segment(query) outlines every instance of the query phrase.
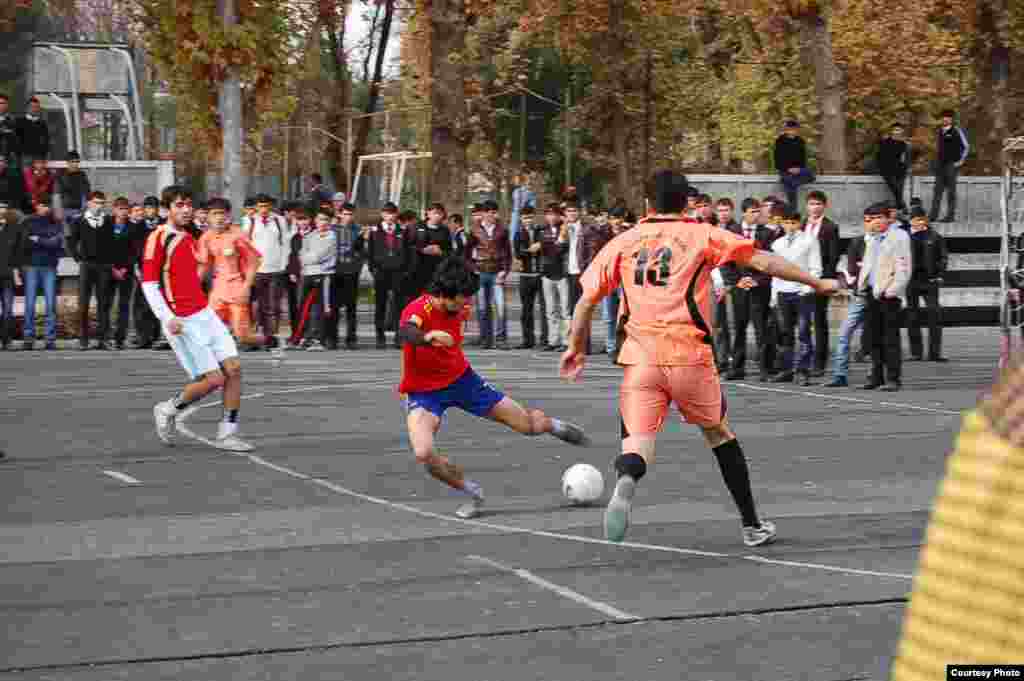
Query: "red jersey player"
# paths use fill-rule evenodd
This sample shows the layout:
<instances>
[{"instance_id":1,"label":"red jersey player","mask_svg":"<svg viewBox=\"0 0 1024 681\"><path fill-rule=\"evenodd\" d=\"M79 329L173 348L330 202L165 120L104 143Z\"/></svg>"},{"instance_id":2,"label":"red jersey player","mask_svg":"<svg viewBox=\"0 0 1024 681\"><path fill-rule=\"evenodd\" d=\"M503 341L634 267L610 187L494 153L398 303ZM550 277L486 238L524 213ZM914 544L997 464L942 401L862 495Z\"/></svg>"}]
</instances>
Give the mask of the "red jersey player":
<instances>
[{"instance_id":1,"label":"red jersey player","mask_svg":"<svg viewBox=\"0 0 1024 681\"><path fill-rule=\"evenodd\" d=\"M626 331L617 362L625 366L620 395L622 454L614 461L619 478L603 519L607 538L620 542L626 533L634 489L654 457L656 437L664 422L670 403L674 403L687 421L700 427L715 455L725 482L741 513L743 542L752 547L775 540L775 524L757 518L745 455L729 425L710 341L711 271L729 261L760 270L777 277L806 284L825 296L838 291L837 281L819 279L774 254L755 250L755 242L708 224L688 223L684 217L687 184L685 178L666 170L656 176L656 213L606 244L581 277L583 294L575 309L569 347L560 360L562 377L575 381L583 369L591 319L598 302L621 287L620 325Z\"/></svg>"},{"instance_id":2,"label":"red jersey player","mask_svg":"<svg viewBox=\"0 0 1024 681\"><path fill-rule=\"evenodd\" d=\"M503 423L519 433L532 436L548 433L570 444L585 445L588 440L580 427L547 416L541 410L524 408L484 381L471 367L462 351L463 325L470 313L470 299L479 288L479 278L461 258L449 258L440 264L427 293L412 301L402 312L399 336L404 340L402 374L399 392L406 395L407 423L411 443L417 462L423 464L430 475L470 497L470 501L456 511L463 518L475 517L484 500L480 484L465 478L462 468L435 452L434 439L447 408L457 407L471 414Z\"/></svg>"},{"instance_id":3,"label":"red jersey player","mask_svg":"<svg viewBox=\"0 0 1024 681\"><path fill-rule=\"evenodd\" d=\"M195 241L187 230L192 220L192 193L182 186L170 186L162 192L161 203L169 212L167 222L153 231L147 239L143 259L143 292L156 317L160 320L172 348L190 380L179 395L154 407L157 435L166 444L172 444L176 416L181 411L219 388L224 388L224 413L215 443L217 448L233 451L251 451L253 446L237 436L241 389L241 370L236 344L221 320L208 305L199 276Z\"/></svg>"}]
</instances>

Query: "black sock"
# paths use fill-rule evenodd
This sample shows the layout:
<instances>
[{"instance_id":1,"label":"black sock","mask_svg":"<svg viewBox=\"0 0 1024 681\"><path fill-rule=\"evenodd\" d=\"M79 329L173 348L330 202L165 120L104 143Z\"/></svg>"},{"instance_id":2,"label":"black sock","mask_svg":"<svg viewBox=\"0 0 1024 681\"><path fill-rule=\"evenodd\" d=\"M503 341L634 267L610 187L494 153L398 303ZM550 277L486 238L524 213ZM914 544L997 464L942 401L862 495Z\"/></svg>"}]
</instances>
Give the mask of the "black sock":
<instances>
[{"instance_id":1,"label":"black sock","mask_svg":"<svg viewBox=\"0 0 1024 681\"><path fill-rule=\"evenodd\" d=\"M726 485L730 492L740 512L744 526L759 526L750 483L748 466L742 449L736 438L713 448Z\"/></svg>"},{"instance_id":2,"label":"black sock","mask_svg":"<svg viewBox=\"0 0 1024 681\"><path fill-rule=\"evenodd\" d=\"M191 405L195 403L196 400L186 401L184 397L184 392L171 400L175 409L180 411L185 409Z\"/></svg>"},{"instance_id":3,"label":"black sock","mask_svg":"<svg viewBox=\"0 0 1024 681\"><path fill-rule=\"evenodd\" d=\"M224 421L228 423L238 423L238 419L239 411L238 409L225 410Z\"/></svg>"}]
</instances>

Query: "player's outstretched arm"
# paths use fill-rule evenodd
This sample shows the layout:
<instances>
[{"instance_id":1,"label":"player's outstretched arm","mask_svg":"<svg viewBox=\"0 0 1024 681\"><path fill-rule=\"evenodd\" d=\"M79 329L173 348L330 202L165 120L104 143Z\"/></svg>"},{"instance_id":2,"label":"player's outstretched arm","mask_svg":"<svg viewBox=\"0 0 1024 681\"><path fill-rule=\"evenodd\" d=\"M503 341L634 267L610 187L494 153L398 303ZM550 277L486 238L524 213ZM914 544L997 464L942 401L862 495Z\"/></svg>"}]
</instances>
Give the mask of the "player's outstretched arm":
<instances>
[{"instance_id":1,"label":"player's outstretched arm","mask_svg":"<svg viewBox=\"0 0 1024 681\"><path fill-rule=\"evenodd\" d=\"M562 378L571 381L577 380L584 367L586 356L586 349L589 341L592 319L597 306L595 302L590 301L584 296L578 302L573 313L572 324L567 345L567 349L560 359L560 374Z\"/></svg>"},{"instance_id":2,"label":"player's outstretched arm","mask_svg":"<svg viewBox=\"0 0 1024 681\"><path fill-rule=\"evenodd\" d=\"M757 250L746 264L751 267L774 277L807 285L813 288L819 295L833 295L841 290L841 284L835 279L820 279L783 258L772 253Z\"/></svg>"}]
</instances>

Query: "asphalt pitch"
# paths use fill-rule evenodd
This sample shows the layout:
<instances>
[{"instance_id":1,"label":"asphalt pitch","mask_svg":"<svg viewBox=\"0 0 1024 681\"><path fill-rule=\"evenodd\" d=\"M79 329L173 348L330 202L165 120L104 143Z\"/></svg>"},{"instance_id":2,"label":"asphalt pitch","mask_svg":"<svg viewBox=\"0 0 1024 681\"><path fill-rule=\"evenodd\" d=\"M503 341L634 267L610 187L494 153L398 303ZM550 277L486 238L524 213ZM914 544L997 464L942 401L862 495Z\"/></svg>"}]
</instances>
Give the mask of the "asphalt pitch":
<instances>
[{"instance_id":1,"label":"asphalt pitch","mask_svg":"<svg viewBox=\"0 0 1024 681\"><path fill-rule=\"evenodd\" d=\"M672 418L659 444L658 461L640 487L627 544L610 546L601 539L601 508L568 508L558 492L562 470L581 460L607 471L619 445L615 397L620 371L600 355L591 357L583 383L570 386L557 379L554 354L470 350L475 369L511 396L586 426L595 441L590 449L575 449L550 438L527 438L453 411L440 435L439 446L484 484L487 512L472 522L451 515L461 500L448 495L412 461L396 396L399 356L395 350L290 354L280 368L265 354L244 354L243 432L260 448L251 456L219 452L200 442L214 433L221 411L215 402L190 411L177 447L165 448L154 437L151 408L184 378L169 352L0 353L4 460L0 465L0 613L5 633L0 644L0 680L311 679L509 680L886 679L930 507L964 409L970 409L993 378L998 343L995 331L947 330L949 364L907 363L904 391L893 394L746 383L726 383L731 420L748 455L759 511L779 524L779 543L750 551L742 545L738 520L712 456L695 429ZM867 365L853 365L852 384L863 384Z\"/></svg>"}]
</instances>

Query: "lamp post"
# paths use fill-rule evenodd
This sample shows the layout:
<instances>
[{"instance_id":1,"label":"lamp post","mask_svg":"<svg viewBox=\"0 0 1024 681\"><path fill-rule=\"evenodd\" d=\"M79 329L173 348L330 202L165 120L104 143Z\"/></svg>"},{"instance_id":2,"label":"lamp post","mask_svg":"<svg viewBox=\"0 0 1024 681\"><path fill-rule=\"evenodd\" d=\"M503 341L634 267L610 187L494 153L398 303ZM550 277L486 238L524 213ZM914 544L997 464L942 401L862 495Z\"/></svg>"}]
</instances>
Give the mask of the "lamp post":
<instances>
[{"instance_id":1,"label":"lamp post","mask_svg":"<svg viewBox=\"0 0 1024 681\"><path fill-rule=\"evenodd\" d=\"M518 78L520 89L520 128L519 151L519 160L520 170L525 169L526 149L526 132L528 113L527 109L528 103L527 94L525 88L528 78L526 74L519 74Z\"/></svg>"}]
</instances>

